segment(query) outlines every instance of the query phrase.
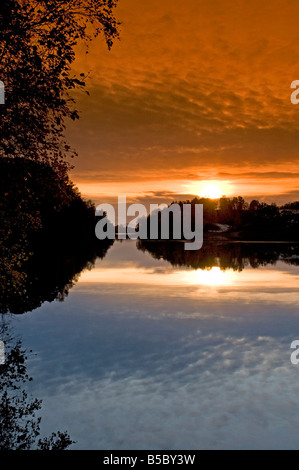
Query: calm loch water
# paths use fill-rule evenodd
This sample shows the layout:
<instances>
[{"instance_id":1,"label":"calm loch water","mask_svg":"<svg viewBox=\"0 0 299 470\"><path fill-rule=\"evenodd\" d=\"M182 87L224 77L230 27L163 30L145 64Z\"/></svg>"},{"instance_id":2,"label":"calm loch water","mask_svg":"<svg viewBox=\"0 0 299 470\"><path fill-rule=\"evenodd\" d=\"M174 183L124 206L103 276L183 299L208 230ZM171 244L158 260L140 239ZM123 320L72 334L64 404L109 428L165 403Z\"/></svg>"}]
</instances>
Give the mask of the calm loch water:
<instances>
[{"instance_id":1,"label":"calm loch water","mask_svg":"<svg viewBox=\"0 0 299 470\"><path fill-rule=\"evenodd\" d=\"M75 443L72 449L192 449L299 448L299 437L297 431L299 419L299 367L290 363L290 343L299 337L299 267L295 249L264 246L259 257L255 246L236 245L233 250L227 246L205 253L204 259L178 249L136 245L135 241L115 242L103 260L98 259L93 269L84 271L64 302L46 302L39 308L21 315L8 315L7 321L26 349L31 350L28 360L28 371L33 378L29 392L43 401L41 429L44 435L56 430L67 430Z\"/></svg>"}]
</instances>

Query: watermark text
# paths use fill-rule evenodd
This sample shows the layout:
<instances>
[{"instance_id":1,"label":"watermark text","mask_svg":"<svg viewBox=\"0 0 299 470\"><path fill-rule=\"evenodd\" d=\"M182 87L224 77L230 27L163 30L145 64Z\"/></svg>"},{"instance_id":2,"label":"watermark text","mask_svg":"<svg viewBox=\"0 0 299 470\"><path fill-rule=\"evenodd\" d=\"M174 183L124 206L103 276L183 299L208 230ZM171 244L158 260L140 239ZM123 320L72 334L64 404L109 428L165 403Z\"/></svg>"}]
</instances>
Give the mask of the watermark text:
<instances>
[{"instance_id":1,"label":"watermark text","mask_svg":"<svg viewBox=\"0 0 299 470\"><path fill-rule=\"evenodd\" d=\"M165 204L151 204L149 215L146 208L143 204L132 204L127 207L126 200L126 196L119 196L118 201L117 221L114 207L110 204L100 204L96 209L96 216L102 217L96 225L95 231L96 235L99 240L112 239L116 238L116 226L118 234L117 239L124 239L129 238L134 240L138 239L145 240L184 240L184 246L185 250L199 250L203 244L203 204L172 204L168 206ZM127 217L135 217L128 222Z\"/></svg>"}]
</instances>

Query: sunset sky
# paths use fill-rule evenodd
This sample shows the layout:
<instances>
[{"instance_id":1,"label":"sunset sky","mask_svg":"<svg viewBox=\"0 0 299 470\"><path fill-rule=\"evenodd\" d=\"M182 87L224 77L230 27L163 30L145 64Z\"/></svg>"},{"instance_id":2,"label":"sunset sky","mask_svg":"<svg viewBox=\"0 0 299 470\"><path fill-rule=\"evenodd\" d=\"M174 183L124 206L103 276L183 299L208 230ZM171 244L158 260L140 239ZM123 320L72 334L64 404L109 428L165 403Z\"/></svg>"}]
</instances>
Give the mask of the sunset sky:
<instances>
[{"instance_id":1,"label":"sunset sky","mask_svg":"<svg viewBox=\"0 0 299 470\"><path fill-rule=\"evenodd\" d=\"M120 38L109 53L102 38L92 42L88 56L79 46L74 71L89 73L87 84L90 96L79 93L77 97L81 120L69 125L67 131L69 140L79 153L72 176L82 193L95 201L110 202L120 195L126 195L131 200L165 202L175 199L186 199L191 195L209 195L209 187L227 196L238 195L279 203L299 199L299 106L291 103L291 82L299 78L299 0L214 0L147 0L120 0L115 14L121 23Z\"/></svg>"}]
</instances>

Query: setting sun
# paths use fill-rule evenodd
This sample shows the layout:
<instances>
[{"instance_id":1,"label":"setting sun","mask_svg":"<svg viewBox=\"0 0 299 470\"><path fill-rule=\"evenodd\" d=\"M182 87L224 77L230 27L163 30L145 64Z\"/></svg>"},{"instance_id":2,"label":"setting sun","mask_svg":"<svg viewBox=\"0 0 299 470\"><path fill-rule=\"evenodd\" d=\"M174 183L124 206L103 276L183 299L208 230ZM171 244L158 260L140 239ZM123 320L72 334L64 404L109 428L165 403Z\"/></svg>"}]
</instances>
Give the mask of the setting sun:
<instances>
[{"instance_id":1,"label":"setting sun","mask_svg":"<svg viewBox=\"0 0 299 470\"><path fill-rule=\"evenodd\" d=\"M210 183L205 186L204 186L200 195L204 197L207 197L212 199L216 199L221 197L222 195L223 197L223 191L220 186L216 183Z\"/></svg>"},{"instance_id":2,"label":"setting sun","mask_svg":"<svg viewBox=\"0 0 299 470\"><path fill-rule=\"evenodd\" d=\"M214 199L220 198L225 195L228 196L230 195L232 191L229 183L225 181L215 181L208 180L204 181L198 182L188 185L188 189L191 193L200 197L204 197Z\"/></svg>"}]
</instances>

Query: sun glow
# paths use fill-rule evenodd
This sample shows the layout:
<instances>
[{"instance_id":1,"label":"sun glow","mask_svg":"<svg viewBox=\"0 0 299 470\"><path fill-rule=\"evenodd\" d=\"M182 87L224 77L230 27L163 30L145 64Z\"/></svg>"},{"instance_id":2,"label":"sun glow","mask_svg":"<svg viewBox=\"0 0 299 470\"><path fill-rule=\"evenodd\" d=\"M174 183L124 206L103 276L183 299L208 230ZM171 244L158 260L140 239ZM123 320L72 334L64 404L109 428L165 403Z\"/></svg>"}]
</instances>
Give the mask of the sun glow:
<instances>
[{"instance_id":1,"label":"sun glow","mask_svg":"<svg viewBox=\"0 0 299 470\"><path fill-rule=\"evenodd\" d=\"M228 185L224 183L220 182L212 181L214 182L209 182L205 184L204 183L202 187L200 190L200 196L205 197L211 198L212 199L216 199L220 198L227 193Z\"/></svg>"},{"instance_id":2,"label":"sun glow","mask_svg":"<svg viewBox=\"0 0 299 470\"><path fill-rule=\"evenodd\" d=\"M194 286L203 286L212 287L234 285L236 282L236 273L230 269L221 271L220 267L215 266L209 269L201 270L180 270L180 269L171 271L167 268L165 271L161 270L158 272L150 268L145 268L137 267L132 264L131 266L126 266L114 268L96 268L91 271L87 270L82 273L80 277L80 284L87 283L106 283L113 282L119 284L132 284L159 286L181 286L185 285Z\"/></svg>"},{"instance_id":3,"label":"sun glow","mask_svg":"<svg viewBox=\"0 0 299 470\"><path fill-rule=\"evenodd\" d=\"M213 199L220 198L223 194L223 193L220 187L216 184L215 184L212 183L205 186L202 191L202 196L207 197Z\"/></svg>"},{"instance_id":4,"label":"sun glow","mask_svg":"<svg viewBox=\"0 0 299 470\"><path fill-rule=\"evenodd\" d=\"M192 194L196 195L199 197L204 197L212 199L218 199L224 196L228 196L232 193L232 189L230 183L225 181L217 181L205 180L207 181L194 182L188 185L188 191Z\"/></svg>"},{"instance_id":5,"label":"sun glow","mask_svg":"<svg viewBox=\"0 0 299 470\"><path fill-rule=\"evenodd\" d=\"M203 270L189 271L185 271L183 274L183 279L187 284L191 284L211 286L219 286L224 285L222 286L233 284L235 280L235 273L231 270L225 270L227 271L222 270L218 267L215 266L210 269Z\"/></svg>"}]
</instances>

